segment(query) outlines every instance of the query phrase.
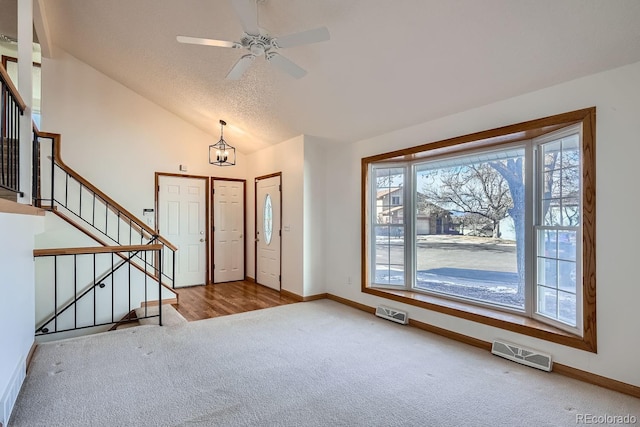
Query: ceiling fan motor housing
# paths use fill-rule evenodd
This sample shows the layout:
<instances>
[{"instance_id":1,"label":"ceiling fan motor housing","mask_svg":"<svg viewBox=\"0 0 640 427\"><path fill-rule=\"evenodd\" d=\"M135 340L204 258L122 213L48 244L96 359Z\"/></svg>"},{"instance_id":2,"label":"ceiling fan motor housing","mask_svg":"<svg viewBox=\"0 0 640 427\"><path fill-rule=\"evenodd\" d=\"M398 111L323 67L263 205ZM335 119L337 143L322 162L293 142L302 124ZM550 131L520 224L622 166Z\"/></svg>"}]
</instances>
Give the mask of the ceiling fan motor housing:
<instances>
[{"instance_id":1,"label":"ceiling fan motor housing","mask_svg":"<svg viewBox=\"0 0 640 427\"><path fill-rule=\"evenodd\" d=\"M256 36L247 34L245 34L241 40L241 44L250 51L253 55L258 56L262 56L270 50L273 46L271 42L271 37L267 36L269 35L261 34Z\"/></svg>"}]
</instances>

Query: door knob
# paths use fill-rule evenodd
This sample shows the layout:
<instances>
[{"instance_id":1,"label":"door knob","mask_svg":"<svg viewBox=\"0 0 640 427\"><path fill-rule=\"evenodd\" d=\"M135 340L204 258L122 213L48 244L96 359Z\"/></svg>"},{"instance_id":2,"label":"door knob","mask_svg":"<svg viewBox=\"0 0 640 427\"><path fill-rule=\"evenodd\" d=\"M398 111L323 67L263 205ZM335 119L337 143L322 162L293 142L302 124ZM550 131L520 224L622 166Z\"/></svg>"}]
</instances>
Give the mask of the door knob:
<instances>
[{"instance_id":1,"label":"door knob","mask_svg":"<svg viewBox=\"0 0 640 427\"><path fill-rule=\"evenodd\" d=\"M202 237L200 240L200 242L204 242L205 241Z\"/></svg>"}]
</instances>

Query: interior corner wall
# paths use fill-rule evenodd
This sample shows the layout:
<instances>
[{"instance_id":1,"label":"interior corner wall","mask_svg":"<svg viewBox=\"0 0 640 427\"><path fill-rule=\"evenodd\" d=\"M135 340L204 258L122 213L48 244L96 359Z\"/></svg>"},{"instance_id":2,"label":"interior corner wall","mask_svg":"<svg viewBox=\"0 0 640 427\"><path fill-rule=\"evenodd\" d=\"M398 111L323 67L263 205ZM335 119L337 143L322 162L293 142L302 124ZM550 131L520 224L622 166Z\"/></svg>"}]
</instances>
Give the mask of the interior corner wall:
<instances>
[{"instance_id":1,"label":"interior corner wall","mask_svg":"<svg viewBox=\"0 0 640 427\"><path fill-rule=\"evenodd\" d=\"M327 204L327 194L325 190L325 178L327 170L326 157L326 144L314 137L305 135L304 140L304 186L303 190L304 208L304 243L304 260L303 265L304 283L303 296L309 296L321 294L326 292L325 275L325 259L324 244L326 226L324 209Z\"/></svg>"},{"instance_id":2,"label":"interior corner wall","mask_svg":"<svg viewBox=\"0 0 640 427\"><path fill-rule=\"evenodd\" d=\"M238 153L236 166L223 168L208 164L208 146L217 141L218 135L210 135L96 70L57 47L55 58L42 58L42 131L62 134L61 153L65 163L135 215L142 218L143 208L153 208L155 195L154 182L155 172L238 178L244 178L246 171L246 161L243 153ZM188 172L179 172L180 164L188 166Z\"/></svg>"},{"instance_id":3,"label":"interior corner wall","mask_svg":"<svg viewBox=\"0 0 640 427\"><path fill-rule=\"evenodd\" d=\"M35 321L35 305L34 264L33 252L34 246L34 235L42 231L45 218L38 216L0 213L0 234L4 243L0 246L0 292L2 296L0 302L0 403L4 405L9 398L11 407L25 375L26 359L34 341ZM3 413L4 408L0 408L0 422L4 422L8 414Z\"/></svg>"},{"instance_id":4,"label":"interior corner wall","mask_svg":"<svg viewBox=\"0 0 640 427\"><path fill-rule=\"evenodd\" d=\"M512 341L550 354L556 362L640 387L640 371L637 367L637 355L640 351L638 304L640 300L640 288L637 284L637 244L640 240L640 228L635 225L634 213L640 208L640 194L631 183L636 181L637 161L640 156L640 146L637 142L640 134L640 62L585 77L541 90L348 145L332 161L331 173L327 175L326 187L340 190L332 193L331 203L326 205L326 268L328 292L371 306L386 303L408 311L411 318L488 342L498 339ZM389 301L361 292L360 257L361 227L360 184L361 158L373 155L580 109L596 106L596 183L597 203L596 226L597 258L597 318L598 354L591 353L416 307ZM344 277L354 277L351 285Z\"/></svg>"},{"instance_id":5,"label":"interior corner wall","mask_svg":"<svg viewBox=\"0 0 640 427\"><path fill-rule=\"evenodd\" d=\"M304 220L303 215L304 189L303 185L304 179L304 137L302 135L266 148L246 156L247 201L246 268L248 277L256 278L255 269L255 178L278 172L282 172L282 216L281 289L303 296L304 292L303 262Z\"/></svg>"}]
</instances>

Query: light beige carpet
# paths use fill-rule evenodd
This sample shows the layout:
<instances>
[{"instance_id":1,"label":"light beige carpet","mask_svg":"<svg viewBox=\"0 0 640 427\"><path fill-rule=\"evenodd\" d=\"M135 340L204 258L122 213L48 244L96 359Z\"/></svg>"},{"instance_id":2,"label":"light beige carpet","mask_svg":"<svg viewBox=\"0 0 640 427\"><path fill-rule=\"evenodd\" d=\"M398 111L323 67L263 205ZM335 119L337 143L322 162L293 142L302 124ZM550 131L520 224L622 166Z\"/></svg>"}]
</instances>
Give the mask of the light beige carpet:
<instances>
[{"instance_id":1,"label":"light beige carpet","mask_svg":"<svg viewBox=\"0 0 640 427\"><path fill-rule=\"evenodd\" d=\"M144 326L41 345L35 355L31 369L19 397L9 426L434 426L573 426L583 415L640 417L640 400L574 380L519 365L482 351L417 329L392 323L328 300L323 300L284 306L168 327Z\"/></svg>"}]
</instances>

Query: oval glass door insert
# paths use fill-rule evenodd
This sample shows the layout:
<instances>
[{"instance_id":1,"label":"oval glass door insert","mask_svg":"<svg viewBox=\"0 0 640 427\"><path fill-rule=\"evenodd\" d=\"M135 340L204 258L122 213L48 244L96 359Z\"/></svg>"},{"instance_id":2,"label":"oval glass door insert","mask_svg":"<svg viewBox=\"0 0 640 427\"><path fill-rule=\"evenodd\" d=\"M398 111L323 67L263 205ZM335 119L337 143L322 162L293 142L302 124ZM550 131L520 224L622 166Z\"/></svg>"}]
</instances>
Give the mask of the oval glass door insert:
<instances>
[{"instance_id":1,"label":"oval glass door insert","mask_svg":"<svg viewBox=\"0 0 640 427\"><path fill-rule=\"evenodd\" d=\"M266 245L270 245L272 238L273 221L272 210L272 204L270 194L266 194L265 198L263 215L264 227L264 232Z\"/></svg>"}]
</instances>

